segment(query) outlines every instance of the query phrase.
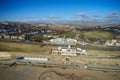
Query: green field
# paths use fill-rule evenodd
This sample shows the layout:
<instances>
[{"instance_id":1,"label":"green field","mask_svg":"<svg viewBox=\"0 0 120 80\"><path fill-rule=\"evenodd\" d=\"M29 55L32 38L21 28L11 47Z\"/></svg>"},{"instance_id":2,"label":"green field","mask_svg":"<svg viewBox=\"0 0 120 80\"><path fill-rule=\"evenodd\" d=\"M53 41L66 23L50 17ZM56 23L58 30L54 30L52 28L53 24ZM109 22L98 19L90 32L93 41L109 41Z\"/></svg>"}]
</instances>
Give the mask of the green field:
<instances>
[{"instance_id":1,"label":"green field","mask_svg":"<svg viewBox=\"0 0 120 80\"><path fill-rule=\"evenodd\" d=\"M63 36L73 38L75 37L75 33L74 33L71 31L64 31L66 32L62 32L58 35Z\"/></svg>"},{"instance_id":2,"label":"green field","mask_svg":"<svg viewBox=\"0 0 120 80\"><path fill-rule=\"evenodd\" d=\"M89 38L93 38L106 40L111 39L115 37L115 34L111 32L107 31L85 31L82 33L85 37Z\"/></svg>"},{"instance_id":3,"label":"green field","mask_svg":"<svg viewBox=\"0 0 120 80\"><path fill-rule=\"evenodd\" d=\"M82 37L89 38L93 39L91 38L96 39L108 40L114 38L116 36L113 32L107 31L102 31L96 30L94 31L83 31L75 33L71 31L66 31L59 34L61 36L69 37L73 38L76 37L76 34L79 34L79 37L84 38Z\"/></svg>"}]
</instances>

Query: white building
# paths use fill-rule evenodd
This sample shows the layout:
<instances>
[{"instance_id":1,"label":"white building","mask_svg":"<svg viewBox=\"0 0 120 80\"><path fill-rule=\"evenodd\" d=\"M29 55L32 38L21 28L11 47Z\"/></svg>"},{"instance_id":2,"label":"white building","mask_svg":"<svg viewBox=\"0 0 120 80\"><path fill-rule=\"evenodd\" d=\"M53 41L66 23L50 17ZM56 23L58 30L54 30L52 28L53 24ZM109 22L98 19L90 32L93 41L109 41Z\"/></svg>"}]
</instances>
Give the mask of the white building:
<instances>
[{"instance_id":1,"label":"white building","mask_svg":"<svg viewBox=\"0 0 120 80\"><path fill-rule=\"evenodd\" d=\"M56 44L69 45L73 45L77 43L77 40L76 39L66 38L54 38L56 39L51 39L50 42L52 44Z\"/></svg>"},{"instance_id":2,"label":"white building","mask_svg":"<svg viewBox=\"0 0 120 80\"><path fill-rule=\"evenodd\" d=\"M107 42L106 40L105 45L110 46L120 46L120 45L119 41L118 43L117 40L113 39L108 41Z\"/></svg>"},{"instance_id":3,"label":"white building","mask_svg":"<svg viewBox=\"0 0 120 80\"><path fill-rule=\"evenodd\" d=\"M76 56L80 54L87 55L87 54L86 50L84 50L80 48L76 47L71 47L70 45L67 47L59 47L57 48L59 49L55 50L56 49L52 50L52 54L58 54L63 55Z\"/></svg>"},{"instance_id":4,"label":"white building","mask_svg":"<svg viewBox=\"0 0 120 80\"><path fill-rule=\"evenodd\" d=\"M24 57L24 60L31 61L48 61L48 58L44 58L32 57Z\"/></svg>"},{"instance_id":5,"label":"white building","mask_svg":"<svg viewBox=\"0 0 120 80\"><path fill-rule=\"evenodd\" d=\"M50 60L48 58L44 58L34 57L18 57L17 60L20 61L24 61L37 62L41 61L44 62L45 60L45 62Z\"/></svg>"}]
</instances>

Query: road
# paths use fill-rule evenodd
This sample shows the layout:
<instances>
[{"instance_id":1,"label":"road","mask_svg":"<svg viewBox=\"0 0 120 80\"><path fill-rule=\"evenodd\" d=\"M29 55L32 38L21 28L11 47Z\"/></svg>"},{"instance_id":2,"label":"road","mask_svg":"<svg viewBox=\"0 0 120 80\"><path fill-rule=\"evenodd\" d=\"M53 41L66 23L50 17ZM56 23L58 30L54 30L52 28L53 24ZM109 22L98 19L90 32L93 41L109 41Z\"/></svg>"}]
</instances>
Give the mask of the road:
<instances>
[{"instance_id":1,"label":"road","mask_svg":"<svg viewBox=\"0 0 120 80\"><path fill-rule=\"evenodd\" d=\"M100 70L115 71L120 71L120 66L107 65L97 65L91 64L87 64L87 69Z\"/></svg>"}]
</instances>

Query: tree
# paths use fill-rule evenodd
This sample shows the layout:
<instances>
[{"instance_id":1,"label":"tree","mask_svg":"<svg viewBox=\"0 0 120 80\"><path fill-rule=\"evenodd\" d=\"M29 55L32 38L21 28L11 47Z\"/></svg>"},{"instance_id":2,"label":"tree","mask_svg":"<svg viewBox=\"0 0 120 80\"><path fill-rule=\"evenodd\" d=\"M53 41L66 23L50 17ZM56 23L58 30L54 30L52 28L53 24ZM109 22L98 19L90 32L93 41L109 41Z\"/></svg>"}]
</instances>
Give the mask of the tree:
<instances>
[{"instance_id":1,"label":"tree","mask_svg":"<svg viewBox=\"0 0 120 80\"><path fill-rule=\"evenodd\" d=\"M43 36L41 35L35 35L37 36L33 36L31 39L31 41L40 42L42 42L43 38Z\"/></svg>"}]
</instances>

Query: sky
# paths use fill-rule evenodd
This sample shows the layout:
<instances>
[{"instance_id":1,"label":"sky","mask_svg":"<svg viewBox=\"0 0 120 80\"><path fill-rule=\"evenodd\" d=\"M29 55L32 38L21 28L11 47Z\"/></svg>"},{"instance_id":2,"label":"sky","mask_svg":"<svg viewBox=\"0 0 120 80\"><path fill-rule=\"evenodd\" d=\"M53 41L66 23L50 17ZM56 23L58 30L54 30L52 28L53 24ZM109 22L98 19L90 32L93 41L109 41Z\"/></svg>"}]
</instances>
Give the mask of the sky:
<instances>
[{"instance_id":1,"label":"sky","mask_svg":"<svg viewBox=\"0 0 120 80\"><path fill-rule=\"evenodd\" d=\"M16 21L32 23L50 23L55 24L53 23L66 24L119 24L120 22L120 0L0 0L0 21Z\"/></svg>"}]
</instances>

